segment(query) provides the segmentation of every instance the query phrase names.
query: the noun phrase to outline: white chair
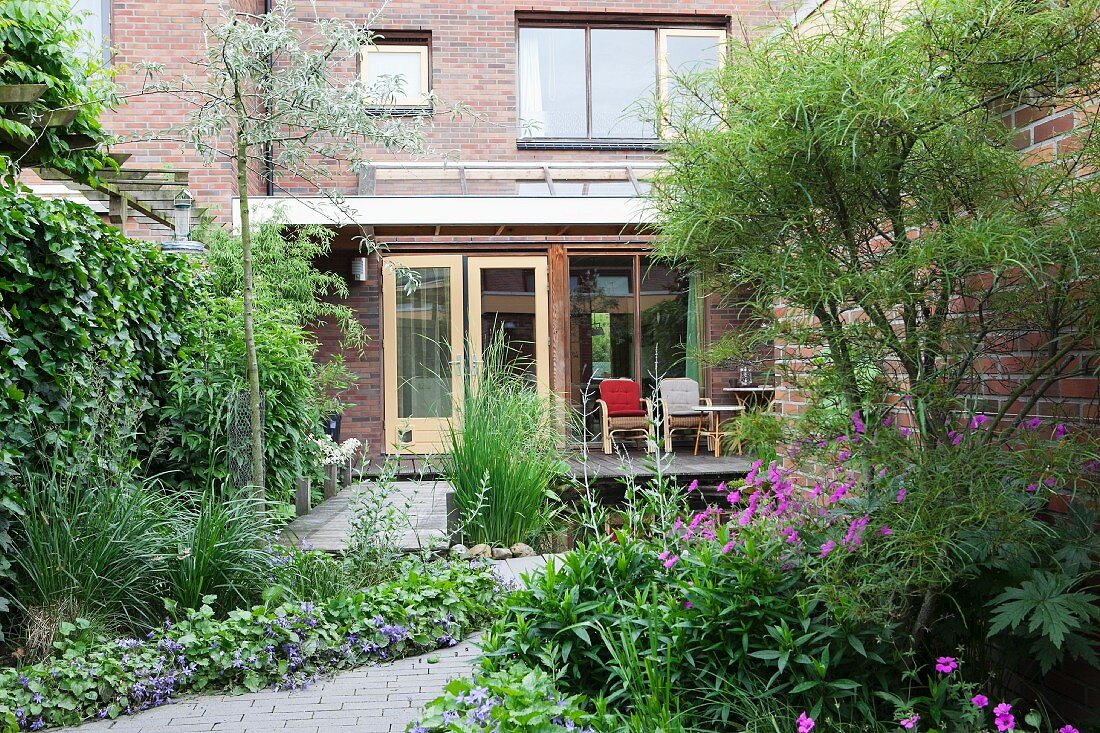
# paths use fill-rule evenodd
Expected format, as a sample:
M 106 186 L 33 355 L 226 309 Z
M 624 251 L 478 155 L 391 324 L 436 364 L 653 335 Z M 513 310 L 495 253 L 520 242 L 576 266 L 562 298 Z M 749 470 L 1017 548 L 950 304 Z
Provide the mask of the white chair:
M 710 398 L 700 398 L 700 387 L 697 381 L 689 378 L 666 378 L 660 382 L 659 397 L 665 452 L 672 452 L 672 436 L 675 431 L 697 433 L 703 415 L 693 408 L 703 405 L 708 406 L 712 403 Z

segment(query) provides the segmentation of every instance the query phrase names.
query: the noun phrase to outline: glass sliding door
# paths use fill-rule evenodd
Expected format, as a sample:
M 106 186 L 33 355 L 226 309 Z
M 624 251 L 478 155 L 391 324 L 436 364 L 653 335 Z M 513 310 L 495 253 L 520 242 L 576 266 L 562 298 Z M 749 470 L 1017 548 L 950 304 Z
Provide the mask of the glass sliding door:
M 549 392 L 549 342 L 547 257 L 467 257 L 455 255 L 387 257 L 383 271 L 385 417 L 386 453 L 436 453 L 443 450 L 468 375 L 476 375 L 486 348 L 498 333 L 510 365 L 525 374 L 540 391 Z
M 689 282 L 687 277 L 661 263 L 651 263 L 644 257 L 640 262 L 641 267 L 639 299 L 643 388 L 647 393 L 653 389 L 655 378 L 687 377 L 686 370 L 688 359 Z
M 578 407 L 587 402 L 591 410 L 598 396 L 598 383 L 607 378 L 629 378 L 638 381 L 647 397 L 652 393 L 657 377 L 685 377 L 693 354 L 689 353 L 689 321 L 692 315 L 688 278 L 672 268 L 639 255 L 596 255 L 592 256 L 571 256 L 569 261 L 570 309 L 570 394 L 573 404 Z
M 454 409 L 454 396 L 461 393 L 463 352 L 463 322 L 461 305 L 463 301 L 462 258 L 454 256 L 412 256 L 387 259 L 383 272 L 384 322 L 385 330 L 384 356 L 385 390 L 385 431 L 388 451 L 425 453 L 438 451 L 441 447 Z
M 470 316 L 469 332 L 471 360 L 478 363 L 495 336 L 499 337 L 509 365 L 523 374 L 543 392 L 549 391 L 549 365 L 548 352 L 549 340 L 547 262 L 546 257 L 471 257 L 468 261 Z
M 575 404 L 594 403 L 599 382 L 606 378 L 636 378 L 635 339 L 635 294 L 634 257 L 594 257 L 571 257 L 569 261 L 570 313 L 570 355 L 571 395 Z

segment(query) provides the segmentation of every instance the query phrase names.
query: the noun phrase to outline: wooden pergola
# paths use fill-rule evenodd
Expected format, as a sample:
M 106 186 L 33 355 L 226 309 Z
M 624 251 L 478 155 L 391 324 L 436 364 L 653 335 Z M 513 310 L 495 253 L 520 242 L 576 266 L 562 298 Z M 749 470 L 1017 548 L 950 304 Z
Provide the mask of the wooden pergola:
M 134 221 L 148 234 L 168 236 L 174 231 L 174 201 L 188 185 L 188 172 L 168 169 L 127 168 L 124 164 L 130 155 L 124 152 L 111 155 L 120 168 L 97 171 L 95 180 L 89 183 L 74 181 L 65 173 L 43 165 L 39 136 L 29 140 L 0 131 L 0 154 L 16 159 L 23 170 L 32 170 L 44 183 L 57 182 L 57 186 L 40 186 L 44 195 L 56 198 L 68 198 L 87 204 L 125 232 L 129 222 Z M 0 117 L 19 118 L 35 132 L 64 128 L 76 118 L 78 109 L 49 110 L 33 116 L 24 113 L 27 108 L 40 100 L 47 90 L 46 84 L 0 84 Z M 61 138 L 73 151 L 95 147 L 96 141 L 82 134 L 61 134 Z M 192 217 L 206 211 L 192 209 Z M 0 64 L 5 56 L 0 53 Z

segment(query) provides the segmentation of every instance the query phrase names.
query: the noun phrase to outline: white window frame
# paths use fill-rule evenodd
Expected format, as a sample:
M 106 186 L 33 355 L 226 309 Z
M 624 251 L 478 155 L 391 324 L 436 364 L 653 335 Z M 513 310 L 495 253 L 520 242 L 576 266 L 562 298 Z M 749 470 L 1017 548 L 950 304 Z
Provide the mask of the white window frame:
M 386 100 L 382 106 L 392 105 L 414 107 L 425 107 L 429 105 L 430 82 L 429 47 L 427 43 L 407 43 L 403 44 L 380 44 L 365 46 L 361 49 L 361 74 L 364 81 L 369 79 L 369 66 L 371 54 L 375 52 L 419 54 L 420 58 L 420 85 L 423 93 L 417 96 L 395 95 L 392 100 Z
M 668 85 L 670 74 L 668 66 L 668 37 L 709 37 L 714 39 L 717 62 L 719 69 L 724 64 L 725 56 L 724 50 L 727 39 L 726 29 L 714 28 L 707 29 L 666 27 L 658 29 L 658 82 L 661 99 L 667 101 L 669 97 Z

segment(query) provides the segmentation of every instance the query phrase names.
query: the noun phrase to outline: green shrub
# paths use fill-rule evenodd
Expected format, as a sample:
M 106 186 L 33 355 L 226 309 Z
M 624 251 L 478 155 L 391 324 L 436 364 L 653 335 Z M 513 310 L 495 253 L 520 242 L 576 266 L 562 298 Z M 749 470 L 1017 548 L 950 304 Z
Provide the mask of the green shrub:
M 155 245 L 129 240 L 85 207 L 59 200 L 46 201 L 20 191 L 0 188 L 0 389 L 0 417 L 7 433 L 0 449 L 0 485 L 12 479 L 13 467 L 73 454 L 87 436 L 91 409 L 102 403 L 123 404 L 138 412 L 160 402 L 161 374 L 189 336 L 179 327 L 193 288 L 191 262 L 162 254 Z
M 777 414 L 756 409 L 750 409 L 724 424 L 724 428 L 731 439 L 738 443 L 742 452 L 762 461 L 767 465 L 777 460 L 777 452 L 778 446 L 785 436 L 783 419 Z
M 58 467 L 47 473 L 24 472 L 21 484 L 25 511 L 17 518 L 15 530 L 18 541 L 12 560 L 16 578 L 15 601 L 23 617 L 29 647 L 35 653 L 49 651 L 58 626 L 84 616 L 98 625 L 122 633 L 156 621 L 164 576 L 163 560 L 169 544 L 165 505 L 155 485 L 147 484 L 130 475 L 106 475 L 93 470 Z
M 561 470 L 558 447 L 561 437 L 554 422 L 553 404 L 550 398 L 540 395 L 523 370 L 509 361 L 509 349 L 498 331 L 485 349 L 482 363 L 476 374 L 467 377 L 461 402 L 447 437 L 444 471 L 455 492 L 455 500 L 463 520 L 463 538 L 469 545 L 482 542 L 506 547 L 518 542 L 536 544 L 550 522 L 556 500 L 550 486 Z
M 282 593 L 293 600 L 306 601 L 333 597 L 354 590 L 342 561 L 329 553 L 320 550 L 292 548 L 276 544 L 269 547 L 267 562 L 269 566 L 268 583 L 269 593 Z M 399 563 L 392 570 L 395 574 L 401 571 Z
M 517 664 L 497 672 L 482 673 L 470 678 L 459 678 L 448 683 L 444 694 L 429 703 L 420 721 L 408 724 L 408 733 L 468 733 L 472 731 L 491 730 L 500 733 L 560 733 L 565 730 L 580 733 L 595 733 L 596 728 L 589 725 L 595 717 L 584 709 L 582 699 L 559 695 L 551 676 L 544 671 Z
M 777 699 L 812 710 L 826 703 L 856 696 L 855 691 L 875 678 L 876 666 L 869 661 L 871 637 L 850 641 L 850 632 L 832 624 L 824 608 L 799 597 L 805 586 L 802 574 L 783 568 L 790 561 L 788 546 L 773 525 L 742 530 L 730 551 L 725 528 L 719 529 L 713 541 L 693 542 L 668 554 L 675 540 L 638 541 L 620 532 L 613 541 L 579 547 L 513 597 L 506 615 L 492 627 L 485 644 L 490 659 L 515 660 L 558 673 L 562 691 L 601 699 L 628 718 L 653 719 L 663 713 L 665 723 L 703 730 L 734 730 L 748 721 L 747 710 L 763 699 Z
M 411 561 L 396 581 L 317 602 L 273 602 L 217 617 L 209 604 L 187 612 L 169 603 L 173 620 L 141 639 L 88 638 L 86 621 L 64 625 L 56 660 L 0 670 L 0 717 L 18 714 L 24 727 L 75 724 L 92 717 L 112 718 L 165 704 L 180 694 L 222 691 L 235 694 L 271 687 L 292 689 L 306 686 L 329 671 L 405 656 L 455 644 L 457 639 L 489 618 L 502 595 L 499 581 L 489 564 L 439 562 L 427 565 Z
M 191 490 L 204 490 L 208 484 L 242 487 L 251 480 L 244 339 L 241 327 L 242 305 L 237 298 L 207 297 L 198 301 L 188 316 L 196 341 L 169 370 L 167 399 L 163 412 L 170 442 L 169 463 Z M 255 334 L 264 404 L 265 460 L 269 498 L 286 503 L 292 500 L 295 479 L 315 474 L 319 469 L 315 440 L 321 433 L 321 407 L 314 379 L 315 342 L 298 323 L 296 317 L 286 310 L 262 308 L 255 313 Z

